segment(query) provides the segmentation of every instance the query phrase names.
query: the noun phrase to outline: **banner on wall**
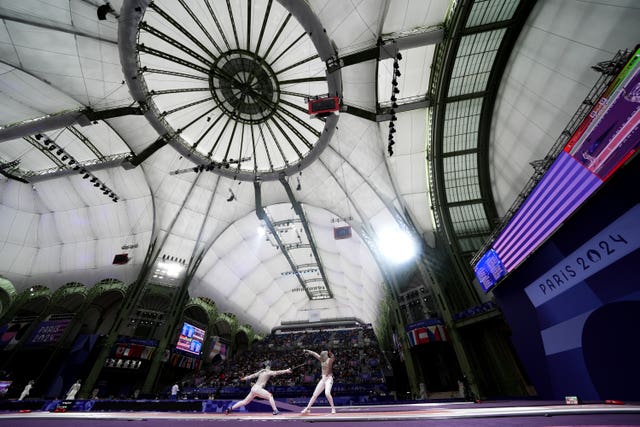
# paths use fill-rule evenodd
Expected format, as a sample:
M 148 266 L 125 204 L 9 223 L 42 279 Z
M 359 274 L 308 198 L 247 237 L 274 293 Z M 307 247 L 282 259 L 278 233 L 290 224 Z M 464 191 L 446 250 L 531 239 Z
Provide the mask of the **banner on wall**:
M 26 346 L 49 345 L 54 345 L 61 339 L 65 331 L 71 322 L 71 318 L 59 319 L 41 321 L 34 332 L 31 335 L 25 344 Z

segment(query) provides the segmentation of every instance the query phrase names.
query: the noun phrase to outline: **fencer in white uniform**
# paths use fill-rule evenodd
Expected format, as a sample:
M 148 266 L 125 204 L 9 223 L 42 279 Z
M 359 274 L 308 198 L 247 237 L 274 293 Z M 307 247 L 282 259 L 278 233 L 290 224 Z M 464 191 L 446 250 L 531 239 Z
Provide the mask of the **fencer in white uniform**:
M 304 349 L 302 353 L 311 355 L 321 362 L 322 376 L 318 383 L 308 404 L 301 412 L 302 414 L 306 414 L 310 413 L 310 409 L 313 405 L 317 398 L 324 389 L 325 395 L 331 407 L 331 413 L 336 413 L 333 400 L 331 393 L 334 378 L 333 377 L 333 366 L 335 359 L 335 355 L 330 351 L 323 351 L 319 354 L 310 350 Z
M 226 410 L 226 414 L 227 414 L 236 409 L 244 406 L 251 402 L 255 397 L 259 397 L 263 399 L 268 400 L 273 410 L 273 415 L 278 415 L 279 413 L 272 394 L 264 388 L 271 377 L 283 374 L 289 374 L 293 371 L 291 369 L 279 370 L 275 371 L 270 369 L 270 362 L 265 362 L 265 368 L 253 374 L 241 378 L 242 382 L 250 379 L 257 378 L 256 382 L 253 385 L 249 394 L 241 401 L 236 402 L 235 404 Z

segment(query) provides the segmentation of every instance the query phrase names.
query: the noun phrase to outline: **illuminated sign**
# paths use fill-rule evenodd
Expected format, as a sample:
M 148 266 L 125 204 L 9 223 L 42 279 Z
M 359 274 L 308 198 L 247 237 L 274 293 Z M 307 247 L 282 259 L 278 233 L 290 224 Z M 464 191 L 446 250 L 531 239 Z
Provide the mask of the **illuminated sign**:
M 507 272 L 494 249 L 489 249 L 483 256 L 476 265 L 475 269 L 476 275 L 481 286 L 486 291 L 498 282 L 501 278 L 505 276 Z

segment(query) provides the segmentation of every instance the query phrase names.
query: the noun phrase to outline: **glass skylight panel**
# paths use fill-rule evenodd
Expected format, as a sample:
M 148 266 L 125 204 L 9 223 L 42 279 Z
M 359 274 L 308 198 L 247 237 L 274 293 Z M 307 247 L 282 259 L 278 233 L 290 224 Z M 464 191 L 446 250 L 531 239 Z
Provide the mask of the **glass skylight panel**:
M 489 229 L 489 225 L 483 210 L 482 203 L 476 203 L 474 204 L 449 207 L 449 209 L 454 230 L 458 235 L 463 234 L 478 233 L 485 232 Z
M 465 36 L 461 40 L 457 58 L 454 65 L 448 93 L 448 96 L 456 96 L 485 91 L 489 76 L 497 51 L 504 36 L 505 29 L 494 30 Z
M 503 21 L 511 19 L 520 1 L 488 0 L 484 1 L 475 1 L 466 24 L 467 28 Z
M 475 149 L 477 146 L 477 136 L 482 102 L 481 98 L 447 103 L 444 125 L 443 146 L 443 152 L 447 153 L 465 150 Z

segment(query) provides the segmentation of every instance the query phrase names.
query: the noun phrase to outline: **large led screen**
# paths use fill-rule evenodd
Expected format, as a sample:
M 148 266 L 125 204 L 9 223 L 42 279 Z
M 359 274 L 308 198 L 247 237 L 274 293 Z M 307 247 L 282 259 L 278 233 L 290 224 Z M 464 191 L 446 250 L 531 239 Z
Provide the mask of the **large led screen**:
M 204 330 L 197 327 L 186 322 L 184 322 L 176 347 L 179 350 L 194 354 L 199 355 L 202 349 L 205 334 Z
M 484 253 L 474 266 L 477 279 L 484 291 L 488 291 L 536 249 L 604 182 L 627 160 L 636 153 L 640 143 L 640 50 L 638 49 L 605 91 L 571 137 L 556 159 L 497 237 L 488 251 Z

